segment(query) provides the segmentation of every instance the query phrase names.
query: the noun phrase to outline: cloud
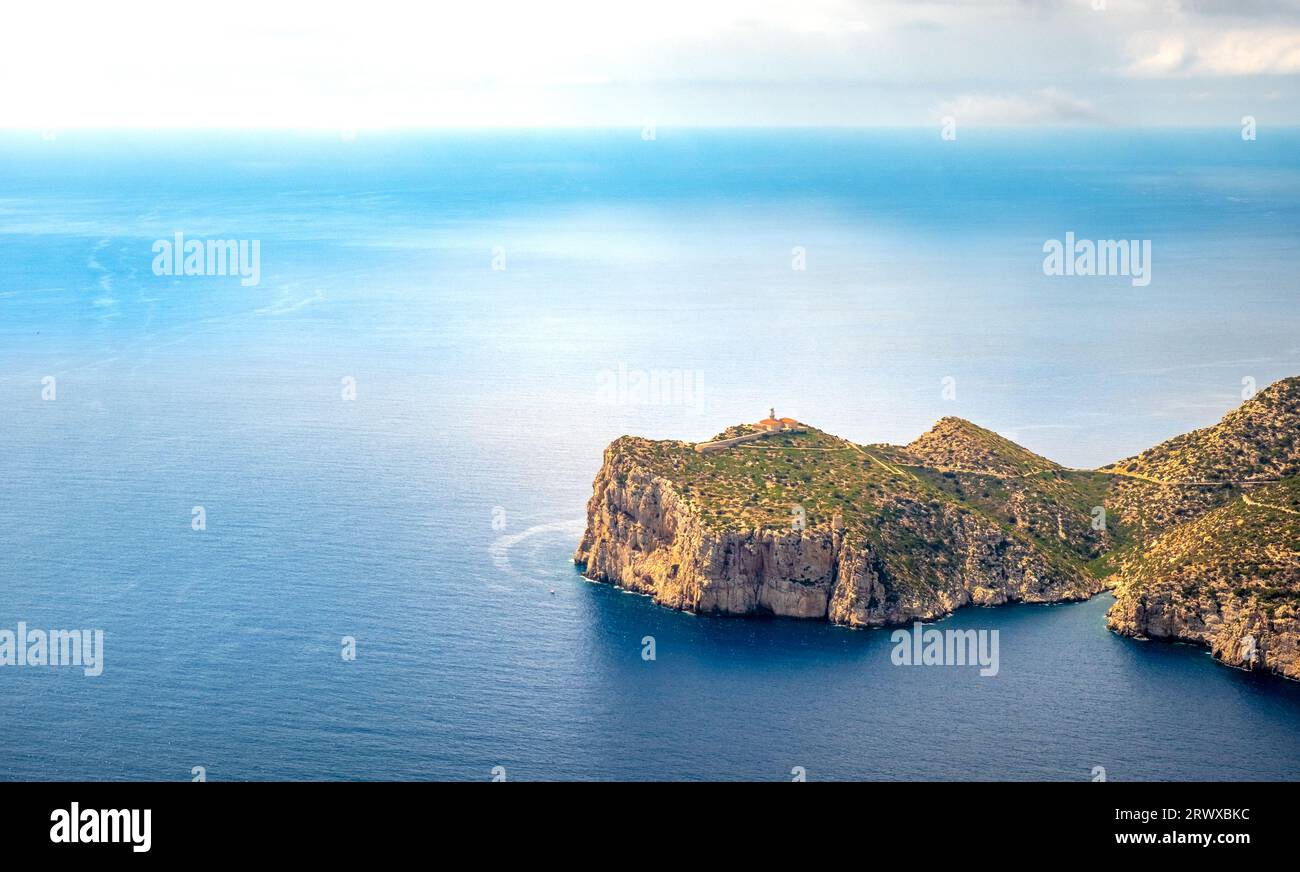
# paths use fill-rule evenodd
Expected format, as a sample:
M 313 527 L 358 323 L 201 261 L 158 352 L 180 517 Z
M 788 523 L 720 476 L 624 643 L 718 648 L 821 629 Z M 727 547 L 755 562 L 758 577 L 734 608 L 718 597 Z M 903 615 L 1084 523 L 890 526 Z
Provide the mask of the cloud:
M 1136 50 L 1137 58 L 1127 69 L 1129 76 L 1152 77 L 1292 75 L 1300 73 L 1300 28 L 1266 28 L 1237 30 L 1191 37 L 1171 36 L 1159 38 L 1154 48 L 1150 47 L 1151 37 L 1140 40 Z
M 1283 32 L 1277 31 L 1239 31 L 1225 34 L 1198 54 L 1198 65 L 1218 75 L 1286 75 L 1300 73 L 1300 29 Z
M 1191 57 L 1185 40 L 1179 37 L 1163 38 L 1154 51 L 1148 51 L 1127 69 L 1130 74 L 1143 77 L 1169 75 L 1185 72 L 1189 67 Z
M 996 126 L 1005 125 L 1025 125 L 1092 124 L 1105 123 L 1105 118 L 1088 102 L 1056 88 L 1044 88 L 1025 94 L 999 95 L 965 95 L 940 103 L 937 112 L 940 117 L 951 116 L 961 123 Z
M 1238 107 L 1272 93 L 1276 123 L 1300 123 L 1300 0 L 1108 0 L 1098 8 L 1089 0 L 668 0 L 612 4 L 604 0 L 477 0 L 472 4 L 411 5 L 407 0 L 319 0 L 311 15 L 262 0 L 227 0 L 218 16 L 200 5 L 148 0 L 121 7 L 88 0 L 72 0 L 73 14 L 61 4 L 11 4 L 0 37 L 0 81 L 23 85 L 0 89 L 0 128 L 55 129 L 84 127 L 193 128 L 260 127 L 353 130 L 415 127 L 562 126 L 789 125 L 913 125 L 930 123 L 933 110 L 984 124 L 1093 123 L 1211 124 L 1242 115 Z M 1188 87 L 1183 78 L 1216 77 L 1215 87 Z M 1213 97 L 1188 101 L 1185 93 L 1212 91 Z M 1271 75 L 1265 88 L 1249 79 Z

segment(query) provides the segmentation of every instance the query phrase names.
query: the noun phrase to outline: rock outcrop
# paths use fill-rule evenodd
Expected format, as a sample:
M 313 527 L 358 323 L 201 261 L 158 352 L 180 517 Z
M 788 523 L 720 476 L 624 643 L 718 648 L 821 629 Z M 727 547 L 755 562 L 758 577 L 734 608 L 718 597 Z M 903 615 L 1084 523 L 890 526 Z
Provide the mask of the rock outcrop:
M 649 594 L 662 605 L 691 611 L 749 614 L 763 611 L 795 617 L 825 617 L 836 564 L 834 537 L 827 532 L 711 530 L 672 482 L 639 465 L 615 445 L 608 450 L 588 510 L 588 526 L 575 557 L 590 577 L 615 583 L 627 589 Z
M 825 620 L 852 626 L 877 626 L 939 617 L 967 604 L 992 605 L 1015 601 L 1048 602 L 1084 598 L 1102 589 L 1096 578 L 1037 549 L 1029 539 L 961 505 L 915 476 L 878 467 L 853 446 L 810 428 L 802 433 L 780 436 L 778 445 L 699 456 L 686 443 L 654 442 L 625 436 L 607 449 L 588 508 L 588 526 L 574 557 L 588 577 L 650 595 L 662 605 L 697 612 L 743 615 L 763 614 Z M 856 484 L 860 500 L 843 498 Z M 760 491 L 768 500 L 753 500 Z
M 941 617 L 962 606 L 1076 600 L 1113 585 L 1116 596 L 1107 624 L 1122 635 L 1203 643 L 1225 664 L 1300 677 L 1300 380 L 1291 377 L 1266 388 L 1214 426 L 1177 437 L 1125 461 L 1094 471 L 1066 469 L 972 423 L 948 417 L 908 446 L 856 445 L 807 426 L 701 453 L 688 443 L 623 437 L 608 447 L 588 507 L 587 527 L 574 558 L 588 577 L 650 595 L 662 605 L 696 612 L 818 619 L 849 626 L 880 626 Z M 719 435 L 727 439 L 753 431 L 741 424 Z
M 1124 560 L 1115 590 L 1116 602 L 1107 614 L 1108 626 L 1122 635 L 1193 642 L 1206 645 L 1217 659 L 1239 668 L 1269 671 L 1300 680 L 1300 478 L 1257 489 L 1189 523 L 1172 528 Z

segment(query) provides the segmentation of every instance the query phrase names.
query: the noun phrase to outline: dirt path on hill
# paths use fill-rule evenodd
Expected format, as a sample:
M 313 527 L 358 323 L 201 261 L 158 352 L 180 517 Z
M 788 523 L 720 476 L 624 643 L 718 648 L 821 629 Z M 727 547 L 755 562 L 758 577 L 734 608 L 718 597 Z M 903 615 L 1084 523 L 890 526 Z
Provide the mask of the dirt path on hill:
M 1271 509 L 1293 515 L 1300 515 L 1300 511 L 1295 510 L 1285 507 L 1255 501 L 1243 494 L 1242 499 L 1244 503 L 1250 506 Z
M 1203 481 L 1192 480 L 1176 481 L 1170 481 L 1162 480 L 1141 474 L 1117 469 L 1099 469 L 1094 471 L 1105 474 L 1125 477 L 1163 486 L 1187 486 L 1216 487 L 1225 484 L 1237 485 L 1273 483 L 1284 480 L 1279 478 L 1264 478 L 1237 480 Z

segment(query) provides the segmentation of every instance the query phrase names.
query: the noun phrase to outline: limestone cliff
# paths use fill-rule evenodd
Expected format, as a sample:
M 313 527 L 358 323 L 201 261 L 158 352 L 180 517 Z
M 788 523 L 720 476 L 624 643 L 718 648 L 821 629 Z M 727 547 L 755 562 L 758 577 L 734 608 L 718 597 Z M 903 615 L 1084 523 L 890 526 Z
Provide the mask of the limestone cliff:
M 1277 484 L 1259 488 L 1187 524 L 1180 525 L 1159 536 L 1149 546 L 1125 558 L 1116 589 L 1116 602 L 1108 614 L 1108 626 L 1123 635 L 1194 642 L 1207 645 L 1218 660 L 1241 668 L 1271 671 L 1300 680 L 1300 478 L 1291 478 Z
M 1085 598 L 1102 588 L 1080 565 L 1047 553 L 1018 531 L 957 502 L 922 478 L 812 427 L 802 432 L 701 456 L 689 444 L 622 437 L 607 449 L 588 507 L 587 529 L 574 557 L 588 577 L 652 595 L 659 604 L 691 611 L 741 615 L 762 614 L 825 620 L 852 626 L 875 626 L 941 617 L 966 604 L 991 605 L 1014 601 L 1047 602 Z

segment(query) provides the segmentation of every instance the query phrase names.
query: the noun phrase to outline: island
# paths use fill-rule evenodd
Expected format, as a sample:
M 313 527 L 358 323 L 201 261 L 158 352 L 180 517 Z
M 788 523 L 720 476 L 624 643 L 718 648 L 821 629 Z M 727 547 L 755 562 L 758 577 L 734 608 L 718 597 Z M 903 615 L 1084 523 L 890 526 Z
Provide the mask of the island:
M 1111 629 L 1126 636 L 1179 640 L 1204 645 L 1224 664 L 1300 677 L 1300 376 L 1275 382 L 1211 427 L 1176 437 L 1135 457 L 1095 470 L 1067 469 L 963 418 L 945 417 L 909 445 L 857 444 L 771 411 L 765 419 L 728 428 L 703 443 L 622 436 L 607 447 L 588 505 L 586 528 L 573 558 L 585 577 L 649 595 L 664 606 L 699 613 L 778 616 L 826 621 L 850 627 L 875 627 L 938 619 L 963 606 L 1080 601 L 1108 589 L 1117 597 L 1106 618 Z

